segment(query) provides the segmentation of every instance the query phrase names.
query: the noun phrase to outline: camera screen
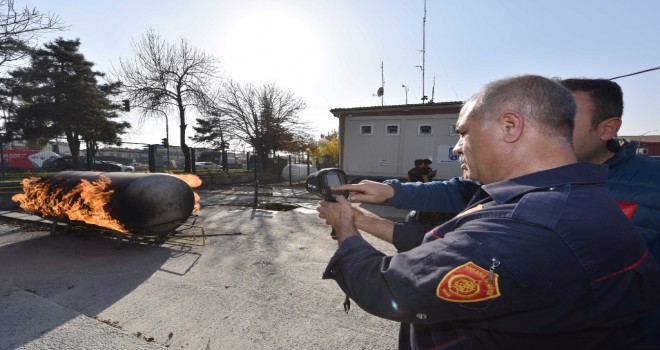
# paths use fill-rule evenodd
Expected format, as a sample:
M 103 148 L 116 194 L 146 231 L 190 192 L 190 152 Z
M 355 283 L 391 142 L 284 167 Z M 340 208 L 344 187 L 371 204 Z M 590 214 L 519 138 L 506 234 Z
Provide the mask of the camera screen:
M 330 186 L 337 186 L 342 185 L 339 175 L 335 174 L 328 174 L 326 177 L 327 185 Z

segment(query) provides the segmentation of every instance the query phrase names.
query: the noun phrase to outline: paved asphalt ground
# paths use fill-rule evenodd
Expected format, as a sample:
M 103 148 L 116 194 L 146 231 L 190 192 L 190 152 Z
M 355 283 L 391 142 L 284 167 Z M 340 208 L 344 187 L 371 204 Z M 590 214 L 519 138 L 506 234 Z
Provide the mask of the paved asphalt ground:
M 195 227 L 182 227 L 173 239 L 161 245 L 139 242 L 133 244 L 87 228 L 58 229 L 51 235 L 51 226 L 41 218 L 14 211 L 0 211 L 0 349 L 358 349 L 393 349 L 397 348 L 398 324 L 371 316 L 354 304 L 347 315 L 343 309 L 344 295 L 334 282 L 320 279 L 323 271 L 336 248 L 336 242 L 329 238 L 329 228 L 315 213 L 317 199 L 300 187 L 283 185 L 259 189 L 260 210 L 249 207 L 254 201 L 254 187 L 233 187 L 200 191 L 202 210 L 187 222 Z M 378 206 L 365 206 L 369 210 L 380 215 L 401 220 L 406 211 Z M 389 245 L 365 235 L 368 240 L 388 254 L 395 252 Z M 288 208 L 292 203 L 299 207 L 290 211 L 268 210 L 262 208 Z

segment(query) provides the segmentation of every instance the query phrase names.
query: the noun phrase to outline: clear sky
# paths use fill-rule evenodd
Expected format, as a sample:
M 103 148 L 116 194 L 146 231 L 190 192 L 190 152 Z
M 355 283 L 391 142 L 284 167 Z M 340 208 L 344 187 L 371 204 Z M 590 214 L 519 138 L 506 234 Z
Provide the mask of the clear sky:
M 80 38 L 82 52 L 98 71 L 109 73 L 120 60 L 133 58 L 131 43 L 139 40 L 149 26 L 173 43 L 183 38 L 197 48 L 213 55 L 219 60 L 221 75 L 245 83 L 261 84 L 273 82 L 305 101 L 309 107 L 300 116 L 313 123 L 316 135 L 338 128 L 338 120 L 331 115 L 330 109 L 381 105 L 381 99 L 375 95 L 381 84 L 381 61 L 385 84 L 384 105 L 406 103 L 406 84 L 408 103 L 419 103 L 422 93 L 422 48 L 425 41 L 425 93 L 436 102 L 462 101 L 490 81 L 514 75 L 533 74 L 564 78 L 575 77 L 610 78 L 660 66 L 660 0 L 564 0 L 542 1 L 514 0 L 428 0 L 426 7 L 426 37 L 423 41 L 424 0 L 114 0 L 110 1 L 68 0 L 15 0 L 18 6 L 25 5 L 56 14 L 70 29 L 54 35 L 69 39 Z M 623 87 L 625 104 L 621 135 L 660 134 L 660 70 L 615 80 Z M 124 137 L 125 141 L 159 143 L 165 132 L 165 122 L 150 122 L 137 130 L 137 116 L 131 112 L 125 116 L 135 129 Z M 178 144 L 178 119 L 170 117 L 170 144 Z M 188 122 L 193 123 L 195 115 L 190 115 Z M 194 134 L 189 126 L 187 136 Z

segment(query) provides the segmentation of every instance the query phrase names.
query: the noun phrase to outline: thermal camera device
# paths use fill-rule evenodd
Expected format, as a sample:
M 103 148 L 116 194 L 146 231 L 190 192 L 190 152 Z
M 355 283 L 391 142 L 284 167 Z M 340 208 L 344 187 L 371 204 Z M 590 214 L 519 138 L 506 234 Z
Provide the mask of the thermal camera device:
M 307 191 L 316 195 L 325 200 L 336 202 L 336 195 L 342 195 L 348 199 L 348 191 L 331 191 L 330 186 L 336 186 L 343 185 L 348 183 L 346 176 L 343 170 L 336 168 L 325 168 L 308 176 L 306 180 L 306 187 Z

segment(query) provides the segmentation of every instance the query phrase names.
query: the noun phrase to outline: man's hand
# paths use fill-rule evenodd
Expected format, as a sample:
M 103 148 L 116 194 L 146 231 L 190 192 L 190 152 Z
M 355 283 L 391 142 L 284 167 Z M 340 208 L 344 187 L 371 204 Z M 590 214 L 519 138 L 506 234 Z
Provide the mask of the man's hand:
M 330 190 L 337 191 L 350 191 L 349 196 L 350 200 L 354 201 L 378 204 L 381 204 L 394 196 L 394 190 L 390 185 L 383 183 L 367 180 L 363 180 L 357 184 L 350 184 L 338 186 L 332 186 Z
M 335 230 L 337 237 L 338 245 L 345 239 L 351 236 L 360 235 L 354 223 L 355 214 L 353 206 L 341 194 L 336 197 L 337 202 L 321 201 L 317 209 L 320 218 L 325 219 L 326 223 L 332 226 Z

